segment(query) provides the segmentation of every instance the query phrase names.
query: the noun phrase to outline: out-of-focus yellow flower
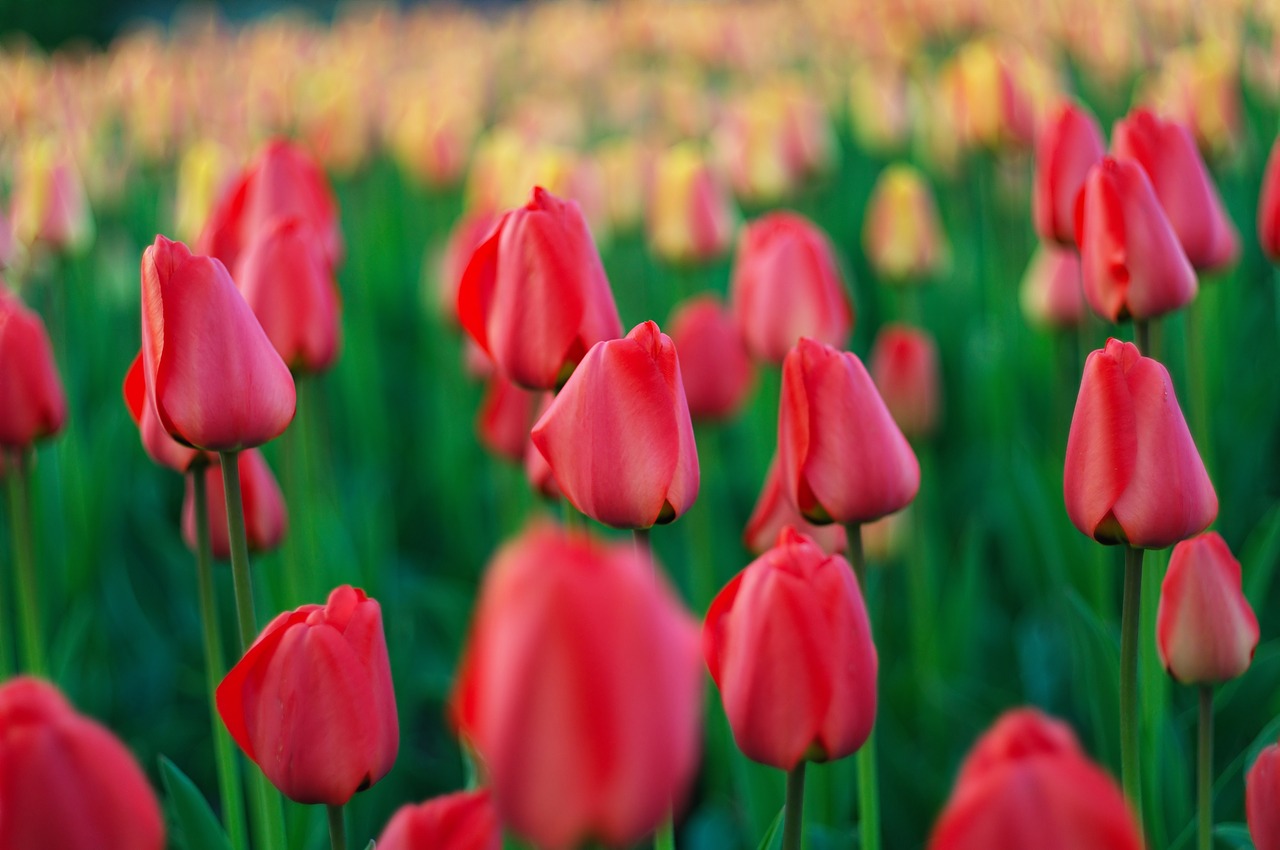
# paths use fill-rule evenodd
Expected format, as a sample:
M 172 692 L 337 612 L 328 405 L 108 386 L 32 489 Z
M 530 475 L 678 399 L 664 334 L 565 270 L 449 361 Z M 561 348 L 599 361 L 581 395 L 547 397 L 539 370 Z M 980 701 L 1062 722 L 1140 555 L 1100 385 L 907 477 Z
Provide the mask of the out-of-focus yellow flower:
M 353 63 L 338 61 L 303 78 L 296 97 L 297 111 L 296 119 L 299 135 L 320 162 L 330 169 L 342 173 L 351 173 L 366 160 L 371 136 L 371 122 L 366 102 L 367 88 L 361 84 L 361 68 Z
M 500 211 L 523 204 L 532 187 L 524 182 L 527 162 L 527 145 L 517 132 L 499 127 L 482 136 L 475 148 L 466 187 L 465 195 L 468 209 L 479 211 Z
M 438 79 L 415 79 L 402 81 L 389 107 L 395 113 L 386 132 L 389 145 L 402 167 L 410 174 L 430 186 L 443 187 L 457 184 L 465 170 L 480 124 L 477 104 L 464 93 L 450 88 Z
M 948 248 L 931 190 L 923 175 L 911 165 L 900 163 L 889 166 L 881 173 L 869 200 L 864 221 L 863 244 L 868 260 L 878 275 L 888 282 L 902 284 L 924 282 L 938 275 L 948 263 Z
M 227 148 L 213 139 L 205 139 L 188 146 L 179 163 L 174 210 L 174 223 L 176 234 L 181 241 L 192 243 L 198 238 L 210 211 L 235 173 L 236 163 Z
M 611 226 L 617 230 L 626 230 L 638 226 L 643 216 L 645 196 L 652 178 L 652 158 L 646 147 L 632 137 L 621 137 L 603 143 L 595 150 L 595 158 L 602 172 L 605 192 L 605 201 Z
M 1033 136 L 1033 116 L 1028 96 L 995 43 L 988 40 L 975 40 L 961 47 L 940 72 L 941 94 L 949 100 L 957 130 L 967 145 L 995 149 L 1011 145 L 1018 146 L 1030 144 Z
M 1152 105 L 1160 114 L 1183 123 L 1190 127 L 1202 152 L 1208 157 L 1222 157 L 1236 148 L 1240 134 L 1241 98 L 1237 57 L 1227 43 L 1207 41 L 1168 53 L 1158 74 L 1146 82 L 1142 89 L 1141 101 Z
M 76 252 L 90 244 L 94 235 L 93 222 L 77 167 L 61 142 L 51 138 L 42 138 L 28 142 L 20 152 L 14 179 L 12 206 L 13 227 L 16 238 L 25 245 L 43 244 L 56 251 Z
M 649 241 L 654 253 L 668 261 L 677 263 L 704 262 L 721 256 L 729 250 L 738 221 L 738 215 L 727 188 L 694 144 L 682 143 L 664 152 L 657 161 L 647 217 Z
M 849 94 L 849 112 L 854 135 L 862 149 L 881 155 L 901 151 L 905 144 L 911 129 L 907 81 L 901 68 L 888 63 L 868 62 L 856 67 L 850 79 Z

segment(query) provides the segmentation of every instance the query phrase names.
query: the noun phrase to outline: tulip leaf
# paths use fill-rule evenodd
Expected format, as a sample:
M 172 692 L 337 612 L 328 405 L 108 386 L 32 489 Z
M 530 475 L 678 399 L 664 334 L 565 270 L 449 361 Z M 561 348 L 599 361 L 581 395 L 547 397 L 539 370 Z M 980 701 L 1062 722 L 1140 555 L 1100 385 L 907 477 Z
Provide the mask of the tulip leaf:
M 376 844 L 374 840 L 370 840 L 368 844 L 365 848 L 365 850 L 375 850 Z
M 1218 824 L 1214 830 L 1215 837 L 1225 844 L 1237 850 L 1254 850 L 1254 845 L 1247 825 L 1238 823 Z
M 160 759 L 160 771 L 167 798 L 167 806 L 171 821 L 176 825 L 182 846 L 187 850 L 230 850 L 230 843 L 223 828 L 204 797 L 192 781 L 170 760 L 162 755 Z
M 782 823 L 785 812 L 785 805 L 775 817 L 759 843 L 757 850 L 770 850 L 779 834 L 779 829 Z

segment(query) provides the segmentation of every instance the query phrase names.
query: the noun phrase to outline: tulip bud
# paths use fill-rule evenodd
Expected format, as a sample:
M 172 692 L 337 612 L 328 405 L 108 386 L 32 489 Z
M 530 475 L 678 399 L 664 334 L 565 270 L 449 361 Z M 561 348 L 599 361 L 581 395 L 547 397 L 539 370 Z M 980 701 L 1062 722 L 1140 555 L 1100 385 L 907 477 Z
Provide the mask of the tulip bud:
M 919 466 L 913 451 L 891 416 L 861 361 L 854 355 L 805 338 L 787 356 L 783 368 L 779 422 L 779 452 L 781 475 L 790 498 L 806 518 L 813 522 L 865 523 L 902 509 L 914 499 L 919 487 Z
M 440 315 L 452 323 L 457 323 L 458 291 L 467 266 L 476 249 L 490 234 L 499 220 L 498 217 L 487 212 L 468 213 L 458 220 L 451 230 L 440 261 L 436 282 Z
M 287 529 L 287 510 L 278 484 L 260 451 L 252 449 L 237 454 L 247 545 L 250 552 L 264 552 L 274 550 L 283 539 Z M 212 555 L 219 559 L 227 559 L 231 556 L 225 500 L 224 483 L 219 462 L 215 460 L 199 473 L 206 477 L 208 517 Z M 188 476 L 182 516 L 182 534 L 187 547 L 195 553 L 197 546 L 194 484 Z
M 1204 530 L 1217 516 L 1218 500 L 1184 420 L 1167 369 L 1155 360 L 1141 355 L 1135 345 L 1111 339 L 1103 350 L 1093 351 L 1087 358 L 1068 438 L 1064 478 L 1064 496 L 1069 517 L 1081 532 L 1106 545 L 1125 543 L 1136 548 L 1161 549 Z
M 730 287 L 731 310 L 749 350 L 757 359 L 779 364 L 801 337 L 808 337 L 833 345 L 844 346 L 854 326 L 854 314 L 832 244 L 824 232 L 806 218 L 796 213 L 782 211 L 766 214 L 744 227 L 736 255 Z
M 208 457 L 204 453 L 179 443 L 171 437 L 160 422 L 153 405 L 149 404 L 142 354 L 140 350 L 132 362 L 125 378 L 123 391 L 126 407 L 139 432 L 144 451 L 153 462 L 184 474 L 198 457 Z
M 938 352 L 932 337 L 927 332 L 904 325 L 889 324 L 881 328 L 873 347 L 870 359 L 870 373 L 884 403 L 904 435 L 910 439 L 928 437 L 936 431 L 941 404 L 940 371 Z
M 595 344 L 532 430 L 532 441 L 549 463 L 561 492 L 578 510 L 601 523 L 620 528 L 644 528 L 673 521 L 693 504 L 699 489 L 699 463 L 675 345 L 652 321 L 635 327 L 626 338 Z
M 140 766 L 123 744 L 98 722 L 77 713 L 52 684 L 33 678 L 19 676 L 0 685 L 0 815 L 0 846 L 12 850 L 34 850 L 39 847 L 61 850 L 161 850 L 166 846 L 164 824 L 157 801 Z
M 376 842 L 378 850 L 498 850 L 502 847 L 502 834 L 490 793 L 487 789 L 471 792 L 459 792 L 436 798 L 417 805 L 409 804 L 401 807 L 393 816 Z
M 702 689 L 696 623 L 683 611 L 650 562 L 629 544 L 608 545 L 546 526 L 536 526 L 499 550 L 486 574 L 452 701 L 454 718 L 460 733 L 474 746 L 487 769 L 501 822 L 545 850 L 567 850 L 592 837 L 613 846 L 628 846 L 654 829 L 674 808 L 679 809 L 698 763 Z
M 753 365 L 738 327 L 734 322 L 717 296 L 706 294 L 689 299 L 677 306 L 668 322 L 671 332 L 670 336 L 680 356 L 680 368 L 689 409 L 695 419 L 715 420 L 732 418 L 741 407 L 751 389 L 753 380 Z
M 784 528 L 791 527 L 815 542 L 823 551 L 831 554 L 848 551 L 847 533 L 843 525 L 832 523 L 824 525 L 814 525 L 804 518 L 787 496 L 780 472 L 780 467 L 776 455 L 771 462 L 761 491 L 743 534 L 743 544 L 752 554 L 761 555 L 772 547 Z
M 993 148 L 1026 144 L 1032 137 L 1032 107 L 1019 75 L 1011 69 L 1006 50 L 990 40 L 976 39 L 962 46 L 943 70 L 944 87 L 954 114 L 958 133 L 969 145 Z
M 1216 532 L 1208 532 L 1175 545 L 1163 582 L 1156 623 L 1157 646 L 1162 663 L 1173 678 L 1183 684 L 1218 684 L 1241 676 L 1251 663 L 1259 638 L 1258 622 L 1242 591 L 1240 564 L 1232 555 L 1225 542 Z
M 1262 750 L 1246 776 L 1246 814 L 1250 835 L 1257 850 L 1280 850 L 1280 745 L 1272 744 Z
M 62 430 L 67 416 L 67 405 L 48 336 L 42 320 L 37 313 L 26 308 L 16 294 L 10 293 L 0 280 L 0 447 L 23 452 L 37 440 L 56 434 Z
M 1177 309 L 1192 301 L 1197 291 L 1197 279 L 1142 167 L 1135 162 L 1106 157 L 1089 171 L 1079 206 L 1076 233 L 1081 256 L 1085 300 L 1095 312 L 1113 322 L 1154 318 Z
M 1271 148 L 1263 178 L 1257 216 L 1257 223 L 1259 242 L 1266 256 L 1273 262 L 1280 262 L 1280 137 L 1278 137 Z
M 325 605 L 310 604 L 277 616 L 216 688 L 216 707 L 231 737 L 285 796 L 299 802 L 344 806 L 356 792 L 372 786 L 392 768 L 399 744 L 399 729 L 380 606 L 358 589 L 345 585 L 334 590 Z
M 1084 318 L 1084 305 L 1079 254 L 1074 248 L 1064 248 L 1042 243 L 1034 255 L 1024 275 L 1021 287 L 1021 304 L 1024 315 L 1032 322 L 1053 327 L 1067 328 L 1078 326 Z
M 535 412 L 543 393 L 527 390 L 511 382 L 498 373 L 488 379 L 485 394 L 476 418 L 476 430 L 482 444 L 494 454 L 515 463 L 522 463 L 528 445 Z
M 50 139 L 28 145 L 22 150 L 15 176 L 12 205 L 14 232 L 20 242 L 27 246 L 40 241 L 56 251 L 75 251 L 92 241 L 94 233 L 93 222 L 82 182 L 73 160 L 63 145 Z
M 788 771 L 804 760 L 824 761 L 842 758 L 858 750 L 869 736 L 875 719 L 877 659 L 864 602 L 855 576 L 844 557 L 827 554 L 811 539 L 787 527 L 780 533 L 777 544 L 735 577 L 712 602 L 703 627 L 704 654 L 709 671 L 721 691 L 725 710 L 739 748 L 751 759 Z
M 647 217 L 648 236 L 652 249 L 659 257 L 674 263 L 705 262 L 720 257 L 729 249 L 738 220 L 738 214 L 728 190 L 698 152 L 691 145 L 680 145 L 658 157 Z
M 896 164 L 884 170 L 872 191 L 867 207 L 863 232 L 863 245 L 869 262 L 878 275 L 892 283 L 922 282 L 938 274 L 947 264 L 948 249 L 932 192 L 922 175 L 912 165 Z
M 1039 134 L 1036 146 L 1036 163 L 1033 190 L 1033 212 L 1036 232 L 1043 240 L 1074 248 L 1076 241 L 1075 225 L 1077 204 L 1089 171 L 1105 154 L 1104 140 L 1096 120 L 1086 107 L 1068 99 L 1062 103 Z
M 561 200 L 539 186 L 526 206 L 507 212 L 472 255 L 458 291 L 458 313 L 461 324 L 512 381 L 531 389 L 553 389 L 566 378 L 595 342 L 621 337 L 622 329 L 610 287 L 593 240 L 576 202 Z

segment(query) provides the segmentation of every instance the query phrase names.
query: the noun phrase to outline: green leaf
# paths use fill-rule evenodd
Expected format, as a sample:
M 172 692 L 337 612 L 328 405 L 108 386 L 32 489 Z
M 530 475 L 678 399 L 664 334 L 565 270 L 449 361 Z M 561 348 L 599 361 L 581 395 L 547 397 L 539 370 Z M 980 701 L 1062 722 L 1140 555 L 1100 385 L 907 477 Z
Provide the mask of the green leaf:
M 1214 832 L 1215 837 L 1236 850 L 1254 850 L 1254 845 L 1246 824 L 1232 823 L 1230 824 L 1220 824 L 1215 827 Z
M 159 759 L 161 776 L 166 793 L 167 808 L 172 822 L 176 825 L 182 846 L 189 850 L 230 850 L 230 843 L 222 826 L 198 788 L 171 760 L 161 754 Z
M 759 843 L 757 850 L 770 850 L 775 841 L 782 823 L 785 811 L 785 805 L 775 817 Z

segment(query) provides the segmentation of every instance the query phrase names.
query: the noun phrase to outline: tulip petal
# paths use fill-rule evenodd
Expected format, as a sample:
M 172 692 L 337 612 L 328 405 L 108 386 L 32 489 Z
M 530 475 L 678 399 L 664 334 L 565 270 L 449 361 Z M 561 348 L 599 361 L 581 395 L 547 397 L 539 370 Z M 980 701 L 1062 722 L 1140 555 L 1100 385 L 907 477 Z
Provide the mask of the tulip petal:
M 1122 350 L 1108 343 L 1107 350 L 1091 352 L 1086 362 L 1069 434 L 1064 471 L 1064 496 L 1068 516 L 1082 533 L 1109 543 L 1122 542 L 1110 531 L 1101 528 L 1133 477 L 1138 444 L 1136 432 L 1136 414 L 1120 356 Z

